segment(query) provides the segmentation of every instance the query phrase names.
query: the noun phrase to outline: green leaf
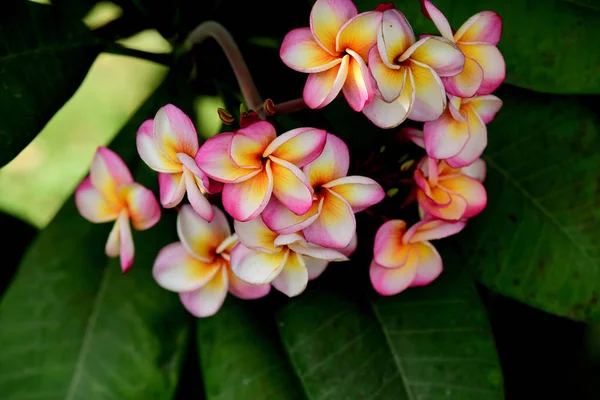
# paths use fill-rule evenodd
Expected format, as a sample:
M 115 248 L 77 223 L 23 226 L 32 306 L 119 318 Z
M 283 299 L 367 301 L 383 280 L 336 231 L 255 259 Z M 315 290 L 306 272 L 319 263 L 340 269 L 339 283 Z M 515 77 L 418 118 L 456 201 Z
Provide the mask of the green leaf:
M 259 398 L 290 400 L 305 398 L 299 382 L 286 358 L 277 335 L 274 318 L 269 306 L 265 300 L 243 302 L 229 295 L 224 305 L 215 316 L 199 320 L 197 325 L 198 335 L 198 346 L 207 399 L 253 400 Z
M 92 224 L 80 217 L 71 198 L 49 226 L 39 234 L 21 263 L 16 277 L 0 303 L 0 346 L 3 350 L 0 355 L 0 392 L 5 400 L 31 399 L 60 400 L 117 398 L 122 400 L 169 399 L 174 391 L 188 326 L 186 316 L 176 295 L 161 288 L 154 282 L 151 273 L 152 262 L 161 246 L 176 240 L 174 215 L 167 213 L 158 225 L 147 231 L 134 233 L 136 252 L 135 264 L 127 274 L 121 274 L 118 259 L 107 259 L 103 252 L 111 224 Z M 169 101 L 191 105 L 191 98 L 169 79 L 141 109 L 140 109 L 111 146 L 128 164 L 144 165 L 136 159 L 135 132 L 143 120 L 153 116 L 158 107 Z M 140 183 L 156 185 L 156 175 L 144 166 L 131 171 Z
M 3 249 L 2 256 L 2 267 L 0 270 L 0 297 L 6 288 L 16 272 L 18 263 L 26 249 L 29 245 L 37 233 L 37 229 L 33 226 L 13 216 L 0 212 L 0 231 L 4 237 L 11 237 L 10 245 Z
M 395 297 L 365 296 L 348 275 L 360 271 L 360 287 L 368 281 L 365 260 L 358 262 L 333 264 L 324 276 L 310 283 L 306 292 L 288 302 L 276 313 L 277 325 L 288 359 L 283 355 L 269 315 L 269 306 L 258 302 L 228 302 L 216 316 L 199 322 L 199 344 L 204 381 L 209 399 L 251 399 L 269 394 L 267 398 L 342 399 L 419 399 L 424 398 L 479 399 L 503 399 L 501 373 L 486 315 L 472 281 L 465 273 L 455 268 L 448 268 L 436 282 L 425 288 L 413 288 Z M 451 253 L 443 259 L 452 267 L 456 263 L 456 255 Z
M 521 90 L 507 88 L 499 94 L 504 102 L 503 108 L 488 129 L 489 145 L 484 154 L 487 161 L 488 173 L 485 184 L 488 194 L 488 204 L 483 213 L 472 220 L 456 240 L 463 249 L 468 261 L 467 265 L 482 282 L 493 290 L 527 303 L 548 312 L 580 320 L 600 320 L 600 247 L 597 236 L 600 229 L 600 139 L 598 114 L 576 98 L 564 98 L 538 95 Z
M 600 93 L 600 47 L 596 39 L 600 33 L 600 12 L 561 0 L 486 0 L 470 1 L 436 0 L 432 2 L 447 16 L 452 27 L 456 30 L 471 16 L 481 11 L 488 10 L 496 11 L 503 18 L 503 32 L 499 47 L 505 59 L 507 71 L 506 82 L 519 86 L 542 92 L 571 94 L 578 93 Z M 440 35 L 433 24 L 422 15 L 419 0 L 395 1 L 397 6 L 406 16 L 417 34 L 431 33 Z M 360 11 L 370 10 L 379 4 L 380 0 L 357 0 L 356 3 Z
M 81 83 L 92 63 L 103 47 L 78 19 L 69 18 L 52 7 L 27 1 L 14 1 L 9 3 L 0 16 L 0 41 L 4 43 L 0 50 L 0 101 L 2 105 L 0 109 L 0 118 L 3 122 L 0 126 L 0 167 L 9 162 L 35 137 L 48 121 L 72 95 Z

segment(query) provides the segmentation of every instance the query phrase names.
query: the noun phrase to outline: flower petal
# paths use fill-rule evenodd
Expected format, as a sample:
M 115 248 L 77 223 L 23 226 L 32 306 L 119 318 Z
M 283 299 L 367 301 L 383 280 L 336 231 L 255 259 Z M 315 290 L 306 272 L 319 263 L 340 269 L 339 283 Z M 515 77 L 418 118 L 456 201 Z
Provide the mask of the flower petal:
M 378 230 L 375 237 L 374 246 L 374 259 L 376 263 L 385 268 L 396 268 L 405 264 L 408 257 L 410 246 L 403 244 L 403 237 L 406 231 L 406 223 L 401 220 L 391 220 L 384 223 Z
M 414 82 L 415 93 L 414 102 L 410 111 L 408 118 L 415 121 L 425 122 L 435 120 L 441 116 L 446 107 L 446 95 L 442 81 L 432 68 L 426 65 L 411 59 L 409 61 L 412 75 Z
M 483 11 L 469 18 L 458 30 L 454 36 L 456 42 L 474 42 L 485 43 L 493 45 L 497 45 L 499 43 L 502 31 L 502 19 L 496 12 L 490 11 Z
M 383 63 L 390 67 L 395 66 L 398 58 L 415 42 L 415 36 L 413 31 L 404 14 L 395 9 L 391 9 L 383 12 L 381 27 L 378 31 L 377 44 L 376 49 L 381 58 Z
M 291 163 L 300 168 L 315 160 L 323 152 L 327 139 L 327 133 L 325 130 L 313 128 L 297 128 L 284 133 L 273 140 L 264 152 L 262 157 L 273 156 Z
M 453 118 L 450 112 L 448 111 L 443 113 L 441 117 L 434 121 L 426 122 L 423 128 L 423 133 L 425 148 L 429 157 L 436 159 L 444 159 L 452 157 L 458 154 L 465 146 L 470 137 L 468 121 L 459 121 Z
M 483 69 L 475 60 L 470 57 L 466 56 L 463 70 L 458 74 L 454 76 L 442 78 L 446 92 L 449 94 L 463 98 L 473 97 L 481 85 L 483 80 Z
M 261 214 L 262 219 L 265 224 L 270 229 L 280 234 L 289 234 L 297 232 L 305 228 L 316 220 L 320 213 L 320 209 L 322 206 L 322 200 L 313 202 L 311 209 L 303 215 L 296 215 L 274 197 L 272 197 L 266 208 L 265 208 Z
M 240 168 L 236 165 L 229 155 L 230 145 L 234 134 L 228 132 L 216 135 L 206 140 L 197 153 L 195 160 L 199 168 L 210 177 L 220 182 L 228 183 L 235 182 L 246 179 L 256 173 L 254 169 Z
M 216 254 L 216 249 L 224 240 L 230 236 L 231 232 L 229 225 L 225 216 L 221 210 L 214 206 L 212 208 L 214 215 L 212 222 L 208 222 L 195 212 L 190 205 L 183 205 L 178 213 L 177 222 L 177 230 L 179 238 L 188 252 L 200 260 L 205 262 L 209 262 L 213 260 Z
M 175 162 L 177 153 L 185 153 L 194 158 L 198 150 L 198 136 L 193 123 L 187 115 L 181 110 L 172 104 L 168 104 L 159 109 L 154 119 L 154 133 L 159 147 L 166 156 Z
M 447 179 L 441 180 L 440 183 L 446 189 L 457 194 L 465 200 L 467 204 L 467 206 L 460 218 L 470 218 L 480 213 L 485 207 L 487 203 L 487 196 L 485 188 L 480 182 L 473 178 L 463 175 Z M 454 201 L 455 196 L 452 196 Z
M 505 79 L 506 69 L 504 58 L 496 46 L 487 44 L 472 44 L 460 43 L 459 46 L 463 53 L 477 62 L 483 71 L 483 79 L 480 86 L 477 90 L 477 94 L 482 95 L 486 95 L 491 93 L 496 90 Z
M 368 11 L 360 14 L 347 21 L 337 34 L 336 43 L 336 51 L 341 52 L 350 50 L 356 53 L 363 61 L 367 59 L 369 50 L 376 44 L 377 36 L 382 20 L 382 13 L 377 11 Z
M 377 126 L 386 129 L 395 127 L 401 124 L 409 116 L 415 101 L 414 77 L 411 71 L 407 70 L 405 82 L 401 93 L 399 97 L 391 103 L 387 103 L 376 95 L 372 98 L 371 102 L 366 105 L 362 112 Z
M 362 211 L 375 204 L 379 203 L 385 196 L 385 192 L 381 186 L 373 179 L 361 176 L 348 176 L 348 177 L 339 178 L 322 186 L 327 188 L 341 196 L 352 208 L 355 213 Z
M 271 283 L 274 288 L 290 297 L 296 296 L 303 292 L 307 285 L 308 281 L 308 273 L 302 256 L 300 256 L 293 252 L 288 255 L 287 261 L 280 272 Z
M 134 244 L 130 225 L 128 216 L 126 212 L 122 211 L 117 221 L 119 225 L 119 240 L 120 260 L 121 268 L 123 273 L 127 272 L 133 264 L 134 258 Z
M 469 165 L 465 167 L 461 168 L 461 173 L 482 182 L 485 180 L 486 174 L 486 164 L 483 159 L 479 158 Z
M 473 109 L 473 108 L 467 105 L 465 109 L 468 119 L 469 138 L 468 140 L 458 154 L 446 160 L 449 166 L 456 168 L 460 168 L 468 165 L 472 163 L 480 157 L 487 145 L 487 128 L 477 113 Z
M 303 230 L 306 240 L 324 247 L 335 248 L 344 248 L 349 244 L 356 229 L 356 224 L 354 214 L 350 205 L 337 194 L 327 189 L 323 189 L 323 197 L 324 199 L 321 213 L 317 219 L 310 225 Z
M 441 257 L 433 245 L 428 242 L 415 244 L 415 246 L 418 253 L 418 264 L 416 270 L 416 274 L 410 285 L 411 287 L 426 286 L 436 279 L 441 273 L 443 269 L 443 266 Z
M 229 292 L 235 296 L 241 299 L 247 300 L 256 299 L 266 296 L 270 292 L 271 288 L 271 284 L 256 285 L 252 285 L 245 282 L 236 276 L 229 270 L 228 276 L 229 284 Z
M 310 28 L 298 28 L 291 31 L 285 36 L 280 49 L 280 56 L 283 62 L 289 67 L 299 72 L 312 73 L 325 71 L 341 62 L 341 57 L 334 56 L 325 50 L 315 39 Z
M 347 257 L 349 257 L 356 251 L 358 243 L 357 241 L 357 237 L 356 232 L 355 234 L 348 245 L 344 248 L 343 249 L 339 249 L 340 253 L 344 254 Z
M 226 297 L 228 289 L 228 273 L 226 268 L 222 267 L 207 284 L 196 290 L 189 292 L 184 292 L 179 294 L 180 299 L 185 308 L 193 315 L 197 317 L 208 317 L 214 315 L 221 307 Z
M 193 175 L 195 180 L 199 183 L 195 184 L 200 187 L 203 191 L 207 191 L 211 185 L 209 177 L 197 166 L 195 159 L 186 154 L 182 153 L 178 153 L 177 158 L 181 163 L 185 169 L 186 169 Z
M 249 249 L 240 242 L 233 249 L 230 256 L 231 267 L 233 272 L 237 277 L 250 284 L 263 284 L 270 283 L 280 273 L 288 259 L 289 249 L 275 253 L 271 253 Z
M 450 40 L 454 40 L 452 30 L 448 21 L 441 11 L 435 7 L 431 1 L 427 0 L 421 0 L 421 5 L 423 14 L 434 23 L 434 24 L 443 37 Z
M 304 241 L 302 237 L 299 235 L 300 240 L 291 241 L 288 245 L 289 248 L 298 254 L 304 255 L 315 258 L 320 259 L 331 261 L 346 261 L 349 259 L 340 251 L 320 246 L 313 243 L 308 242 Z M 281 237 L 285 235 L 279 236 Z
M 181 171 L 181 165 L 175 160 L 171 160 L 159 147 L 153 130 L 154 122 L 152 118 L 143 122 L 138 130 L 136 136 L 136 144 L 138 152 L 143 161 L 152 169 L 159 172 L 171 173 Z
M 313 203 L 313 191 L 307 179 L 300 169 L 287 161 L 271 156 L 271 168 L 273 179 L 273 195 L 292 212 L 298 215 L 302 215 L 309 211 Z
M 182 172 L 177 173 L 158 173 L 159 189 L 159 195 L 162 206 L 166 208 L 171 208 L 177 206 L 182 200 L 186 192 L 186 187 Z
M 350 55 L 345 55 L 342 59 L 341 63 L 325 71 L 310 74 L 306 82 L 303 92 L 303 98 L 308 107 L 315 109 L 324 107 L 336 98 L 345 83 L 348 73 L 348 68 L 350 59 Z
M 271 162 L 269 159 L 264 168 L 259 173 L 247 180 L 237 183 L 228 183 L 224 185 L 222 196 L 222 202 L 225 209 L 234 219 L 241 221 L 248 221 L 258 215 L 263 211 L 271 197 L 273 190 L 273 178 L 271 168 Z
M 92 184 L 91 179 L 88 175 L 77 188 L 75 192 L 75 201 L 77 209 L 82 216 L 90 222 L 97 223 L 112 221 L 116 220 L 118 218 L 121 208 L 117 204 L 109 203 L 97 189 Z
M 347 101 L 351 108 L 359 113 L 363 109 L 365 104 L 372 98 L 374 92 L 371 83 L 371 79 L 369 75 L 369 71 L 365 62 L 360 56 L 353 51 L 349 49 L 345 51 L 351 56 L 348 68 L 348 74 L 342 90 Z
M 403 291 L 411 285 L 416 275 L 418 260 L 418 256 L 410 257 L 411 261 L 398 268 L 386 268 L 379 265 L 373 260 L 371 264 L 369 273 L 371 282 L 375 290 L 381 295 L 388 296 L 397 294 Z M 411 252 L 416 254 L 415 251 Z
M 317 0 L 314 4 L 310 16 L 310 27 L 313 34 L 321 45 L 332 54 L 336 54 L 336 36 L 344 24 L 353 17 L 357 15 L 357 8 L 351 0 Z
M 466 226 L 466 221 L 456 221 L 456 222 L 435 219 L 431 220 L 424 220 L 417 223 L 410 228 L 403 237 L 403 243 L 414 243 L 440 239 L 448 237 L 458 233 Z
M 423 135 L 423 131 L 416 128 L 406 127 L 401 130 L 401 135 L 403 135 L 409 138 L 413 143 L 422 148 L 425 148 L 424 138 Z
M 105 246 L 105 254 L 109 257 L 114 258 L 112 257 L 117 257 L 120 253 L 120 224 L 118 219 L 113 225 L 109 234 L 109 236 Z
M 307 256 L 303 256 L 303 258 L 307 272 L 308 280 L 313 280 L 320 276 L 325 270 L 329 263 L 329 261 L 325 260 L 318 259 L 311 257 Z
M 387 102 L 391 102 L 398 98 L 402 91 L 406 77 L 407 71 L 406 67 L 393 66 L 397 68 L 391 68 L 384 63 L 376 47 L 373 47 L 369 52 L 369 69 L 376 83 L 382 99 Z
M 465 217 L 463 216 L 468 205 L 465 199 L 459 195 L 455 194 L 450 194 L 446 191 L 435 187 L 433 196 L 428 196 L 421 190 L 417 190 L 417 199 L 418 203 L 426 213 L 436 218 L 455 221 Z M 447 197 L 448 200 L 439 201 L 442 194 Z
M 465 63 L 465 56 L 453 41 L 438 37 L 429 36 L 422 39 L 411 46 L 402 56 L 398 61 L 403 61 L 409 58 L 420 62 L 430 67 L 441 77 L 456 75 L 462 71 Z
M 229 152 L 231 158 L 236 165 L 243 168 L 260 168 L 262 165 L 262 155 L 269 145 L 276 137 L 276 132 L 274 127 L 268 121 L 259 121 L 237 131 L 232 137 Z
M 152 273 L 154 278 L 160 286 L 168 290 L 176 292 L 185 292 L 198 289 L 207 283 L 219 270 L 222 265 L 222 260 L 218 259 L 213 262 L 204 262 L 194 257 L 189 253 L 181 242 L 176 242 L 168 245 L 160 250 L 154 263 Z
M 309 164 L 305 166 L 303 170 L 313 188 L 319 187 L 333 180 L 346 176 L 349 168 L 350 161 L 348 148 L 344 141 L 335 135 L 328 133 L 326 143 L 320 156 Z
M 234 221 L 234 228 L 241 242 L 249 249 L 274 253 L 281 251 L 274 243 L 279 234 L 269 229 L 259 216 L 246 222 Z
M 119 191 L 119 197 L 124 199 L 126 205 L 134 228 L 140 231 L 148 229 L 154 226 L 161 219 L 161 208 L 152 191 L 137 183 L 133 183 L 123 186 Z
M 199 187 L 198 180 L 190 171 L 186 169 L 183 174 L 188 200 L 195 213 L 208 222 L 212 221 L 214 217 L 214 213 L 210 203 Z
M 500 100 L 497 96 L 491 95 L 487 95 L 483 96 L 476 96 L 468 99 L 464 99 L 463 103 L 471 106 L 485 124 L 489 124 L 493 120 L 503 104 L 502 100 Z
M 117 190 L 120 186 L 132 183 L 133 179 L 128 168 L 121 158 L 113 151 L 105 147 L 98 147 L 90 168 L 90 175 L 91 183 L 102 195 L 108 201 L 116 205 L 120 204 L 117 194 Z

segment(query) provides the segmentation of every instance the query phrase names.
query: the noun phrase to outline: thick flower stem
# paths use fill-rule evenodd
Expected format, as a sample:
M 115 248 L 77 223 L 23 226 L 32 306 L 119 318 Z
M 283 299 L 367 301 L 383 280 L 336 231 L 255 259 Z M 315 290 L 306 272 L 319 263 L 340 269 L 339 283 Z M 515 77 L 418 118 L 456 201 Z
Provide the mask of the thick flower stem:
M 288 114 L 303 110 L 308 107 L 305 102 L 303 98 L 296 99 L 277 104 L 274 106 L 276 114 Z
M 213 38 L 219 45 L 225 54 L 233 70 L 244 98 L 247 104 L 249 109 L 255 110 L 264 119 L 264 113 L 262 109 L 263 102 L 246 64 L 237 45 L 229 32 L 224 26 L 214 21 L 206 21 L 197 26 L 190 34 L 186 41 L 186 45 L 190 50 L 195 44 L 199 44 L 208 38 Z

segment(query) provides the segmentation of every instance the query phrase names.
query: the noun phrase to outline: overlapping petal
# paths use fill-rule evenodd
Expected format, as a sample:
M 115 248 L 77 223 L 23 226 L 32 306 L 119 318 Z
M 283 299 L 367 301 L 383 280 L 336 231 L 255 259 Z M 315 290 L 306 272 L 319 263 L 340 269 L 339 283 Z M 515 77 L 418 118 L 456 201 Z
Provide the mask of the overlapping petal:
M 229 284 L 229 292 L 235 296 L 241 299 L 248 300 L 253 299 L 257 299 L 266 296 L 270 292 L 271 286 L 270 284 L 258 285 L 252 285 L 245 282 L 233 274 L 229 268 L 228 278 Z
M 341 62 L 341 58 L 333 55 L 324 49 L 315 39 L 310 28 L 298 28 L 291 31 L 285 36 L 280 49 L 280 56 L 283 62 L 289 67 L 299 72 L 312 73 L 321 72 L 329 69 Z
M 271 160 L 268 160 L 262 170 L 257 174 L 241 182 L 235 183 L 229 183 L 223 186 L 222 198 L 224 209 L 235 219 L 241 221 L 246 221 L 252 219 L 263 211 L 270 199 L 273 189 L 273 177 L 271 169 Z
M 133 183 L 122 186 L 119 190 L 119 197 L 123 199 L 126 205 L 133 227 L 137 230 L 145 230 L 150 228 L 156 224 L 160 219 L 161 215 L 161 210 L 157 200 L 152 191 L 137 183 Z
M 463 103 L 470 106 L 480 117 L 484 124 L 489 124 L 495 117 L 497 113 L 503 105 L 502 101 L 496 96 L 492 95 L 486 95 L 484 96 L 477 96 L 467 99 L 463 99 Z
M 118 224 L 119 248 L 120 262 L 121 268 L 123 273 L 127 272 L 133 264 L 135 250 L 134 249 L 134 245 L 128 214 L 124 209 L 117 220 L 116 224 Z
M 422 11 L 424 15 L 428 18 L 434 23 L 436 27 L 443 37 L 450 40 L 454 39 L 453 35 L 452 30 L 446 18 L 441 12 L 440 10 L 435 7 L 431 1 L 427 0 L 421 0 Z
M 356 229 L 356 223 L 353 210 L 347 202 L 337 194 L 328 189 L 323 189 L 323 203 L 321 212 L 318 218 L 310 225 L 303 230 L 306 240 L 313 243 L 326 247 L 335 248 L 344 248 L 349 244 Z
M 178 213 L 177 222 L 177 229 L 178 235 L 184 247 L 196 258 L 205 262 L 210 262 L 214 259 L 217 249 L 222 242 L 230 236 L 231 232 L 229 225 L 225 216 L 221 210 L 214 206 L 212 206 L 214 218 L 211 222 L 208 222 L 195 212 L 190 205 L 183 205 Z
M 380 202 L 385 196 L 385 192 L 381 186 L 377 182 L 370 178 L 361 176 L 349 176 L 340 178 L 323 185 L 324 189 L 325 187 L 341 196 L 352 208 L 355 213 L 362 211 L 371 206 Z
M 168 173 L 181 172 L 181 165 L 175 160 L 170 159 L 160 148 L 157 142 L 156 136 L 154 134 L 154 122 L 152 118 L 143 122 L 136 134 L 136 144 L 138 152 L 143 161 L 152 169 L 159 172 Z
M 229 151 L 232 160 L 238 167 L 247 168 L 260 168 L 262 164 L 262 155 L 266 148 L 276 137 L 276 132 L 274 127 L 268 121 L 259 121 L 237 131 L 233 136 L 231 140 Z
M 107 201 L 116 204 L 121 204 L 117 194 L 118 188 L 123 185 L 133 183 L 133 179 L 129 170 L 121 158 L 113 151 L 105 147 L 99 147 L 94 156 L 90 170 L 90 177 L 91 183 L 102 195 Z
M 423 122 L 435 120 L 441 116 L 446 107 L 446 95 L 443 84 L 440 78 L 431 67 L 417 61 L 409 59 L 409 63 L 413 78 L 415 93 L 414 101 L 408 117 L 412 120 Z
M 440 239 L 451 236 L 460 232 L 466 225 L 466 221 L 456 221 L 456 222 L 434 219 L 432 220 L 423 220 L 414 225 L 408 230 L 406 232 L 403 238 L 403 243 L 414 243 Z
M 358 13 L 355 4 L 350 0 L 317 0 L 313 6 L 310 16 L 310 27 L 312 32 L 320 44 L 328 51 L 332 54 L 336 54 L 336 38 L 340 30 L 344 24 Z
M 458 168 L 466 166 L 474 162 L 483 152 L 487 145 L 487 128 L 477 113 L 470 106 L 466 106 L 465 109 L 468 121 L 468 131 L 469 137 L 465 144 L 458 154 L 446 160 L 449 165 L 454 168 Z
M 371 282 L 375 290 L 381 295 L 388 296 L 397 294 L 403 291 L 411 285 L 416 275 L 417 271 L 418 257 L 414 251 L 415 256 L 409 258 L 409 260 L 402 267 L 396 268 L 386 268 L 378 264 L 373 260 L 371 264 L 369 273 Z
M 275 198 L 272 197 L 266 208 L 265 208 L 261 214 L 262 219 L 269 229 L 280 234 L 288 234 L 300 231 L 314 222 L 318 217 L 321 211 L 323 200 L 315 201 L 309 211 L 302 215 L 295 214 Z
M 187 154 L 193 158 L 198 150 L 198 137 L 193 123 L 187 115 L 181 110 L 172 104 L 168 104 L 158 110 L 154 120 L 154 133 L 159 147 L 165 155 L 174 161 L 178 153 Z
M 311 209 L 313 201 L 313 191 L 306 177 L 299 168 L 287 161 L 274 157 L 270 157 L 270 166 L 273 178 L 273 195 L 292 212 L 298 215 L 302 215 Z
M 465 61 L 463 70 L 458 75 L 442 78 L 446 90 L 449 94 L 463 98 L 473 97 L 483 82 L 484 72 L 481 66 L 472 58 L 468 56 L 465 56 Z
M 465 55 L 476 61 L 478 65 L 482 68 L 483 74 L 483 78 L 481 84 L 477 90 L 477 94 L 482 95 L 486 95 L 491 93 L 498 88 L 505 78 L 506 68 L 504 58 L 496 46 L 488 44 L 472 43 L 474 44 L 460 43 L 457 45 Z
M 122 208 L 117 204 L 111 203 L 106 200 L 100 191 L 98 191 L 92 184 L 91 179 L 88 175 L 77 188 L 75 192 L 75 203 L 80 214 L 90 222 L 97 223 L 112 221 L 117 219 Z
M 497 45 L 499 43 L 502 31 L 502 19 L 496 12 L 490 11 L 483 11 L 469 18 L 458 30 L 454 36 L 455 42 L 470 42 L 485 43 L 493 45 Z
M 456 75 L 462 71 L 465 63 L 465 56 L 453 41 L 443 38 L 430 36 L 422 39 L 415 43 L 403 54 L 399 60 L 401 62 L 409 58 L 431 67 L 439 77 L 452 76 Z
M 189 292 L 182 292 L 179 294 L 181 302 L 188 311 L 193 315 L 197 317 L 206 317 L 214 315 L 221 307 L 226 297 L 229 283 L 227 269 L 223 266 L 212 278 L 208 283 L 193 291 Z
M 390 220 L 383 224 L 376 233 L 374 245 L 374 259 L 376 263 L 382 267 L 389 268 L 396 268 L 405 264 L 408 258 L 410 248 L 403 243 L 403 237 L 406 231 L 406 223 L 401 220 Z
M 241 242 L 248 248 L 255 250 L 264 251 L 272 253 L 276 253 L 282 250 L 275 245 L 275 239 L 280 235 L 268 228 L 261 218 L 258 217 L 245 222 L 234 220 L 234 228 Z
M 412 72 L 409 68 L 406 73 L 406 79 L 400 95 L 397 99 L 390 103 L 385 102 L 383 99 L 376 95 L 373 98 L 370 103 L 365 106 L 363 113 L 377 126 L 386 129 L 395 127 L 401 124 L 411 113 L 412 108 L 415 103 L 415 98 L 416 92 L 414 88 L 414 80 Z
M 184 168 L 183 176 L 187 193 L 187 197 L 192 207 L 196 213 L 208 222 L 212 221 L 214 216 L 213 210 L 210 203 L 204 195 L 199 186 L 201 184 L 198 178 L 188 170 Z
M 470 218 L 480 213 L 485 207 L 487 203 L 487 195 L 485 189 L 481 183 L 475 179 L 464 175 L 461 175 L 446 179 L 440 182 L 443 187 L 452 192 L 457 194 L 466 200 L 467 206 L 460 218 Z M 458 218 L 448 218 L 451 219 L 460 219 Z
M 219 259 L 213 262 L 208 262 L 202 261 L 192 255 L 181 242 L 175 242 L 164 247 L 159 253 L 154 263 L 153 270 L 153 277 L 161 287 L 174 292 L 186 292 L 198 289 L 203 286 L 212 279 L 222 266 L 222 261 Z
M 345 51 L 351 56 L 349 63 L 347 77 L 342 89 L 344 95 L 348 103 L 352 109 L 358 112 L 362 111 L 365 105 L 373 96 L 373 89 L 371 85 L 371 80 L 369 75 L 369 71 L 365 62 L 359 55 L 351 50 L 349 49 Z
M 308 282 L 308 272 L 302 256 L 294 252 L 290 252 L 286 262 L 281 271 L 272 281 L 271 283 L 274 288 L 290 297 L 296 296 L 304 291 Z
M 318 109 L 324 107 L 333 101 L 337 96 L 343 87 L 349 72 L 350 55 L 346 55 L 342 58 L 341 63 L 325 71 L 310 74 L 307 79 L 303 92 L 303 98 L 307 106 L 313 109 Z
M 377 85 L 379 93 L 382 99 L 388 103 L 393 101 L 399 97 L 403 89 L 407 74 L 407 67 L 396 65 L 387 65 L 383 60 L 379 52 L 375 46 L 370 50 L 368 59 L 369 63 L 369 69 Z
M 338 178 L 345 177 L 348 171 L 350 161 L 348 148 L 342 139 L 332 134 L 327 134 L 326 143 L 320 156 L 308 165 L 304 167 L 304 172 L 308 178 L 310 183 L 313 188 L 321 186 Z
M 186 192 L 186 187 L 182 172 L 176 173 L 163 173 L 159 172 L 158 175 L 160 201 L 163 207 L 168 208 L 174 207 L 181 202 Z
M 383 12 L 380 28 L 378 31 L 376 50 L 383 63 L 390 68 L 396 67 L 396 61 L 415 41 L 415 37 L 412 28 L 404 15 L 396 9 L 390 9 Z
M 476 160 L 476 161 L 469 165 L 460 169 L 461 173 L 462 173 L 481 182 L 485 181 L 486 173 L 486 162 L 480 158 Z
M 269 283 L 280 273 L 286 263 L 288 258 L 289 250 L 286 249 L 275 253 L 271 253 L 250 249 L 240 242 L 233 249 L 230 255 L 230 261 L 232 270 L 235 275 L 244 281 L 248 283 L 257 285 Z
M 258 173 L 259 169 L 239 168 L 230 157 L 230 146 L 234 133 L 221 133 L 206 140 L 197 153 L 195 160 L 200 169 L 210 177 L 217 181 L 226 183 L 242 181 L 249 178 Z
M 346 22 L 337 34 L 336 41 L 336 52 L 342 52 L 351 50 L 357 54 L 363 61 L 367 59 L 369 50 L 376 44 L 378 31 L 379 31 L 382 19 L 382 13 L 377 11 L 368 11 L 357 15 Z
M 428 156 L 435 159 L 446 159 L 455 156 L 464 148 L 470 137 L 469 128 L 469 124 L 466 113 L 462 113 L 464 120 L 456 120 L 449 111 L 445 111 L 441 117 L 434 121 L 426 122 L 423 128 L 423 139 Z
M 433 245 L 427 242 L 422 242 L 420 243 L 414 244 L 415 250 L 418 254 L 418 263 L 415 276 L 413 280 L 410 284 L 409 287 L 425 286 L 429 284 L 437 278 L 442 273 L 443 266 L 441 257 Z
M 322 153 L 327 141 L 327 132 L 321 129 L 311 128 L 297 128 L 284 133 L 273 140 L 265 150 L 263 154 L 264 157 L 271 156 L 284 160 L 300 168 L 315 160 Z
M 308 280 L 313 280 L 320 276 L 325 270 L 330 261 L 313 258 L 314 257 L 302 256 L 307 270 Z

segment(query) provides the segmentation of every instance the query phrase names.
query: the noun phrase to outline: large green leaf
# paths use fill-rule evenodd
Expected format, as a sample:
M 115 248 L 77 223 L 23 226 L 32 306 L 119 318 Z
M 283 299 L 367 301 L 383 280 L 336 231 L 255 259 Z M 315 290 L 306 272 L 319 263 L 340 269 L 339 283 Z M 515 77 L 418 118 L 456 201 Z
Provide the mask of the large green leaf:
M 456 240 L 464 250 L 470 268 L 482 282 L 492 289 L 552 313 L 576 319 L 600 320 L 600 247 L 597 235 L 600 229 L 600 135 L 598 115 L 577 99 L 537 95 L 521 90 L 507 88 L 499 94 L 504 102 L 503 108 L 489 127 L 489 146 L 484 154 L 488 164 L 488 175 L 485 183 L 488 193 L 488 205 L 482 214 L 470 221 L 465 231 L 457 236 Z
M 272 308 L 265 300 L 244 303 L 230 295 L 221 310 L 213 317 L 199 320 L 197 327 L 198 331 L 198 344 L 207 400 L 215 399 L 250 400 L 260 398 L 291 400 L 304 398 L 301 386 L 286 358 L 277 336 Z
M 232 399 L 256 398 L 264 393 L 274 393 L 272 398 L 341 399 L 412 399 L 431 398 L 472 399 L 503 399 L 501 373 L 486 315 L 472 281 L 464 273 L 454 268 L 447 271 L 429 287 L 411 289 L 397 296 L 386 298 L 375 295 L 365 296 L 362 287 L 368 281 L 365 260 L 332 265 L 322 278 L 310 283 L 306 292 L 288 302 L 276 313 L 277 325 L 288 360 L 281 353 L 279 341 L 268 331 L 273 328 L 269 316 L 255 310 L 266 306 L 258 304 L 239 305 L 228 301 L 217 316 L 199 323 L 199 343 L 205 383 L 210 399 Z M 448 264 L 456 264 L 457 255 L 450 253 L 444 258 Z M 361 275 L 357 286 L 349 276 L 357 272 Z
M 69 17 L 50 6 L 26 1 L 10 1 L 0 15 L 0 40 L 3 44 L 0 48 L 0 118 L 3 122 L 0 126 L 0 167 L 10 161 L 35 137 L 48 121 L 63 105 L 77 89 L 95 58 L 103 47 L 79 19 Z
M 494 10 L 503 18 L 503 32 L 499 48 L 505 57 L 507 70 L 506 82 L 538 91 L 554 93 L 600 93 L 600 44 L 596 39 L 600 34 L 600 12 L 561 0 L 479 0 L 475 1 L 435 0 L 434 3 L 447 17 L 454 29 L 458 29 L 469 17 L 482 10 Z M 422 15 L 419 0 L 395 1 L 397 6 L 405 15 L 417 33 L 438 33 L 433 24 Z M 356 3 L 361 11 L 370 10 L 382 2 L 378 0 L 357 0 Z M 584 4 L 584 0 L 575 0 Z
M 176 239 L 173 213 L 165 213 L 161 222 L 151 230 L 133 233 L 136 246 L 135 264 L 127 274 L 123 275 L 116 259 L 107 260 L 103 250 L 111 224 L 94 225 L 80 217 L 71 198 L 49 226 L 39 235 L 22 261 L 15 279 L 0 304 L 0 392 L 6 400 L 36 399 L 61 400 L 117 398 L 121 400 L 137 400 L 171 398 L 179 371 L 179 364 L 188 326 L 186 317 L 176 295 L 161 288 L 154 282 L 150 272 L 154 258 L 161 246 Z M 187 104 L 185 94 L 169 80 L 158 91 L 136 114 L 111 146 L 131 165 L 144 165 L 136 160 L 135 132 L 141 122 L 154 114 L 159 107 L 168 101 Z M 144 167 L 131 169 L 137 180 L 147 185 L 156 185 L 156 175 Z

